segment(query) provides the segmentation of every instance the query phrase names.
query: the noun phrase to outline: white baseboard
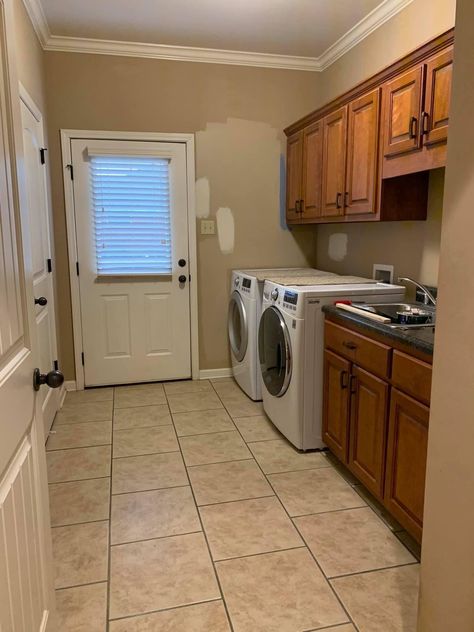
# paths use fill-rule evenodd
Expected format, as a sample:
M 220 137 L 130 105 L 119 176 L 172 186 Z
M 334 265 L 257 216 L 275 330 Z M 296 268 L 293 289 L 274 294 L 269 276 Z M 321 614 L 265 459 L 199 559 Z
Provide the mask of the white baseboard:
M 71 381 L 66 381 L 65 380 L 64 385 L 66 392 L 72 391 L 76 391 L 77 390 L 76 385 L 76 381 L 70 380 Z
M 232 377 L 232 368 L 222 368 L 218 369 L 199 370 L 199 379 L 203 380 L 207 379 L 211 379 L 222 378 Z

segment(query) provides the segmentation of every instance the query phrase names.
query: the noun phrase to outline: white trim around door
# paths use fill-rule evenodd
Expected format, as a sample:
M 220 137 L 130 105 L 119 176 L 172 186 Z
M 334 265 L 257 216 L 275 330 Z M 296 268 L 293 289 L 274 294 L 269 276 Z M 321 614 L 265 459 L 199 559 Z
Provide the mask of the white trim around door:
M 195 207 L 195 161 L 194 134 L 127 132 L 80 130 L 61 130 L 61 142 L 67 233 L 69 260 L 69 271 L 71 292 L 76 382 L 76 390 L 84 390 L 84 369 L 82 363 L 82 329 L 79 284 L 79 280 L 76 270 L 76 264 L 78 260 L 73 183 L 69 166 L 72 162 L 71 141 L 77 139 L 138 141 L 177 143 L 185 144 L 186 152 L 188 233 L 189 237 L 189 270 L 191 278 L 190 290 L 191 360 L 192 379 L 199 379 L 198 312 L 197 263 Z

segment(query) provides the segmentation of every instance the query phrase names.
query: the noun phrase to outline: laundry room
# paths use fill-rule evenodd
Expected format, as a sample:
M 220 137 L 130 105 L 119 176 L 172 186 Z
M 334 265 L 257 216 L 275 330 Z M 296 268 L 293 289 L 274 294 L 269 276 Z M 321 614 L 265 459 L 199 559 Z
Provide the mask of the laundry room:
M 465 501 L 474 482 L 470 445 L 473 398 L 472 340 L 472 141 L 474 12 L 469 0 L 257 0 L 232 4 L 209 0 L 101 0 L 0 0 L 0 109 L 2 144 L 0 212 L 0 489 L 0 629 L 21 632 L 445 632 L 447 620 L 456 632 L 472 632 L 472 504 Z

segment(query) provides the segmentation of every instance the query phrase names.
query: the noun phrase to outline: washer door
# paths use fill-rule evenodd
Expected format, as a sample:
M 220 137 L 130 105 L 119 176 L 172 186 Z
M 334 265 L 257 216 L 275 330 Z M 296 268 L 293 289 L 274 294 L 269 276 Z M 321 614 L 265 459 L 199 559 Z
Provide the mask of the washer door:
M 271 306 L 264 311 L 261 317 L 259 328 L 259 355 L 262 379 L 269 393 L 274 396 L 281 397 L 287 390 L 290 382 L 292 369 L 291 341 L 285 321 L 277 308 Z
M 228 335 L 233 355 L 239 363 L 243 360 L 247 349 L 248 341 L 248 322 L 246 310 L 240 294 L 235 290 L 231 295 L 228 312 Z

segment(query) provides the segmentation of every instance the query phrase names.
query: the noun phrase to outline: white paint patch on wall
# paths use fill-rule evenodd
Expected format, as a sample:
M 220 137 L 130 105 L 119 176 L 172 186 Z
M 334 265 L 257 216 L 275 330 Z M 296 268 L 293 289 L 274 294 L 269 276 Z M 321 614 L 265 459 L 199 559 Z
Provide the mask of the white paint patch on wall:
M 195 184 L 196 216 L 198 219 L 208 218 L 210 214 L 210 186 L 208 178 L 202 177 L 197 179 Z
M 331 260 L 340 262 L 344 260 L 347 254 L 348 236 L 346 233 L 335 233 L 330 236 L 328 243 L 328 255 Z
M 230 208 L 222 207 L 217 210 L 216 217 L 219 246 L 222 254 L 230 254 L 234 252 L 235 232 L 234 218 Z

